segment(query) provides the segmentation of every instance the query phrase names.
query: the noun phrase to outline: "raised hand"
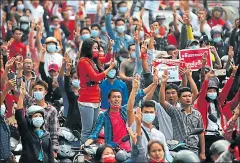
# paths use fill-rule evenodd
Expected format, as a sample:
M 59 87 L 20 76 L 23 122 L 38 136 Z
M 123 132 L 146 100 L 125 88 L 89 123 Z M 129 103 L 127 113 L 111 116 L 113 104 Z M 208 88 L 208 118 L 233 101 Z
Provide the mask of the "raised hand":
M 5 87 L 7 90 L 11 90 L 14 89 L 15 85 L 16 87 L 16 80 L 14 79 L 10 79 L 12 80 L 8 80 L 5 86 Z
M 213 54 L 216 54 L 217 52 L 217 51 L 215 47 L 216 46 L 210 46 L 210 49 Z
M 140 40 L 138 32 L 135 31 L 134 34 L 134 39 L 136 43 L 139 43 Z
M 154 71 L 153 77 L 153 81 L 154 85 L 158 85 L 159 78 L 158 75 L 158 70 L 156 68 Z
M 110 36 L 106 34 L 106 35 L 108 39 L 108 51 L 111 51 L 114 44 L 114 40 L 113 40 L 109 37 Z
M 140 125 L 141 125 L 142 116 L 141 113 L 141 108 L 138 107 L 136 111 L 135 118 L 135 122 Z
M 215 75 L 213 71 L 212 70 L 205 75 L 205 79 L 208 80 L 211 78 L 215 77 Z
M 25 83 L 23 82 L 21 83 L 20 92 L 20 96 L 23 96 L 24 97 L 26 92 L 25 85 Z
M 238 69 L 239 65 L 235 66 L 236 65 L 232 65 L 232 74 L 230 75 L 235 76 L 236 73 Z M 231 61 L 230 63 L 232 64 Z
M 108 14 L 111 14 L 112 12 L 112 1 L 110 0 L 108 2 L 108 6 L 106 10 L 107 15 Z
M 234 50 L 232 46 L 230 46 L 228 52 L 228 60 L 231 61 L 234 56 Z
M 137 143 L 137 134 L 133 132 L 131 128 L 128 127 L 127 129 L 133 143 L 135 146 Z
M 9 59 L 5 65 L 5 69 L 8 70 L 12 67 L 14 63 L 16 58 L 14 57 L 13 56 L 10 60 Z
M 69 57 L 66 61 L 66 71 L 69 71 L 70 73 L 72 65 L 72 61 Z
M 205 57 L 207 57 L 207 53 L 204 53 L 202 57 L 202 67 L 205 67 L 207 62 L 207 58 Z
M 152 25 L 154 24 L 150 25 L 150 37 L 155 37 L 156 33 L 155 35 L 154 29 L 154 25 Z
M 167 83 L 168 77 L 168 70 L 166 70 L 168 69 L 164 70 L 164 72 L 162 76 L 162 80 L 161 78 L 162 83 Z
M 111 59 L 110 64 L 110 66 L 109 66 L 111 69 L 115 67 L 115 64 L 114 59 Z
M 132 88 L 138 89 L 139 87 L 139 75 L 137 74 L 133 80 L 132 83 Z
M 185 71 L 188 78 L 192 76 L 191 65 L 189 63 L 186 67 Z

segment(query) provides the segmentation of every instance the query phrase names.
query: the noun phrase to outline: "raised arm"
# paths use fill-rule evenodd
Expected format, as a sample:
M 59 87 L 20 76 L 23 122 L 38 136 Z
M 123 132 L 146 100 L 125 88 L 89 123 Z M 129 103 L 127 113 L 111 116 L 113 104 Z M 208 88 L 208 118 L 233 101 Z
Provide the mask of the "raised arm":
M 127 114 L 128 118 L 127 119 L 129 128 L 131 126 L 134 121 L 134 112 L 133 107 L 134 109 L 135 98 L 137 91 L 139 87 L 139 77 L 137 74 L 136 76 L 132 83 L 132 90 L 129 97 L 127 107 Z
M 191 67 L 189 64 L 186 69 L 186 75 L 188 79 L 190 86 L 191 87 L 193 96 L 192 99 L 193 103 L 195 101 L 198 95 L 198 90 L 195 82 L 192 77 L 192 74 Z
M 111 23 L 112 14 L 111 16 L 112 10 L 112 1 L 110 0 L 108 2 L 108 7 L 106 11 L 105 19 L 106 29 L 108 33 L 108 35 L 109 35 L 111 39 L 115 40 L 115 31 L 114 33 Z
M 156 69 L 153 76 L 153 85 L 151 89 L 146 95 L 144 100 L 147 101 L 148 100 L 152 100 L 152 97 L 158 85 L 158 72 Z
M 162 76 L 161 84 L 160 89 L 159 95 L 160 97 L 160 103 L 163 107 L 165 110 L 168 106 L 168 103 L 165 99 L 165 90 L 168 78 L 168 72 L 169 71 L 165 70 Z
M 222 63 L 220 58 L 215 47 L 216 46 L 211 46 L 210 49 L 211 51 L 214 55 L 216 63 L 215 62 L 214 68 L 219 69 L 223 68 L 222 67 Z
M 136 68 L 135 66 L 134 74 L 141 74 L 143 68 L 142 67 L 142 60 L 140 58 L 140 49 L 139 40 L 140 42 L 139 38 L 140 40 L 139 35 L 139 31 L 135 31 L 134 37 L 135 41 L 135 46 L 136 60 Z

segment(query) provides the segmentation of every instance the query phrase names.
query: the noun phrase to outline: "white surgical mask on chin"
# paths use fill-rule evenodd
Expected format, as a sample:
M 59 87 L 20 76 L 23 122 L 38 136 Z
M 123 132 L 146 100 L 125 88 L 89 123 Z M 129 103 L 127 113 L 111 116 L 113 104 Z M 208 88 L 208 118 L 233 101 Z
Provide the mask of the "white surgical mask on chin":
M 5 114 L 6 110 L 6 107 L 3 103 L 1 106 L 0 116 L 3 116 Z

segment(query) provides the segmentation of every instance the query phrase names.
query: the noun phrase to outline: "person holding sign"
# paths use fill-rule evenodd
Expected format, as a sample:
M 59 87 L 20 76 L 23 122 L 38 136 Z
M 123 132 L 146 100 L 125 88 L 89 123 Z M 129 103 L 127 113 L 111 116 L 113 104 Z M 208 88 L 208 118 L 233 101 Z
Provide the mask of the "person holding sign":
M 190 83 L 191 89 L 187 87 L 183 87 L 178 90 L 178 94 L 179 100 L 181 106 L 179 107 L 173 106 L 166 101 L 165 98 L 165 91 L 168 78 L 168 74 L 167 70 L 165 70 L 162 76 L 160 91 L 161 96 L 160 97 L 160 103 L 171 118 L 171 120 L 173 127 L 173 139 L 177 140 L 181 142 L 185 141 L 186 144 L 193 147 L 197 147 L 199 142 L 200 144 L 200 151 L 196 150 L 197 149 L 192 149 L 197 156 L 199 151 L 200 155 L 199 156 L 201 160 L 205 160 L 205 147 L 204 134 L 202 133 L 199 135 L 195 135 L 189 136 L 186 140 L 186 136 L 189 135 L 194 128 L 202 128 L 203 126 L 202 118 L 200 112 L 196 110 L 192 107 L 192 104 L 196 97 L 192 94 L 198 92 L 196 85 L 192 78 L 192 73 L 190 69 L 188 68 L 186 73 L 188 77 Z

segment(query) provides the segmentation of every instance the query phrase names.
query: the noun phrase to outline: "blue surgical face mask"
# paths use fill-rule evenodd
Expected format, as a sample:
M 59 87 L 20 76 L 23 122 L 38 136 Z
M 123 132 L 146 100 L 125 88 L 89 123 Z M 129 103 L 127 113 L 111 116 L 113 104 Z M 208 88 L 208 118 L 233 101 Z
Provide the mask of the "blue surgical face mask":
M 136 29 L 136 25 L 132 25 L 131 28 L 132 32 L 133 31 Z
M 23 24 L 22 25 L 21 23 L 20 28 L 25 31 L 29 28 L 29 25 L 25 23 Z
M 149 124 L 153 122 L 155 118 L 155 114 L 149 113 L 143 113 L 142 115 L 142 119 L 145 123 Z
M 52 44 L 48 44 L 50 45 L 47 45 L 47 51 L 50 53 L 56 52 L 56 45 Z
M 215 100 L 217 97 L 217 92 L 209 92 L 208 94 L 207 92 L 207 97 L 211 99 L 211 100 Z
M 135 59 L 136 57 L 136 53 L 134 52 L 130 54 L 131 58 Z
M 121 14 L 125 14 L 127 11 L 127 7 L 119 7 L 119 13 Z
M 72 82 L 73 87 L 78 88 L 79 88 L 80 82 L 78 79 L 73 79 Z
M 44 99 L 44 93 L 41 91 L 37 91 L 33 92 L 33 94 L 34 98 L 38 101 L 40 101 Z
M 123 34 L 125 30 L 125 26 L 117 26 L 116 28 L 118 32 L 122 34 L 122 32 Z
M 24 5 L 23 4 L 19 4 L 18 6 L 17 4 L 17 10 L 22 11 L 24 9 Z
M 140 39 L 144 39 L 144 31 L 140 31 L 140 35 L 139 33 L 140 36 Z
M 58 45 L 55 52 L 57 53 L 61 51 L 60 45 L 59 47 Z
M 108 73 L 107 76 L 108 78 L 113 79 L 116 75 L 116 70 L 115 69 L 111 69 Z
M 119 56 L 119 60 L 122 62 L 128 58 L 125 58 L 121 56 Z
M 38 128 L 40 128 L 43 124 L 44 122 L 43 117 L 36 117 L 32 118 L 33 125 Z
M 94 39 L 95 38 L 99 36 L 99 31 L 97 30 L 91 30 L 91 35 Z
M 101 31 L 105 33 L 107 32 L 106 27 L 107 26 L 103 26 L 102 28 L 101 26 Z
M 90 38 L 90 34 L 85 34 L 81 36 L 81 39 L 84 41 L 89 38 Z
M 222 42 L 220 41 L 222 40 L 221 37 L 217 37 L 212 40 L 216 43 Z
M 189 47 L 191 49 L 198 49 L 200 47 L 195 45 L 194 45 Z
M 154 32 L 155 34 L 159 34 L 159 29 L 155 29 Z
M 0 116 L 3 116 L 5 114 L 6 110 L 6 107 L 3 103 L 1 106 Z

